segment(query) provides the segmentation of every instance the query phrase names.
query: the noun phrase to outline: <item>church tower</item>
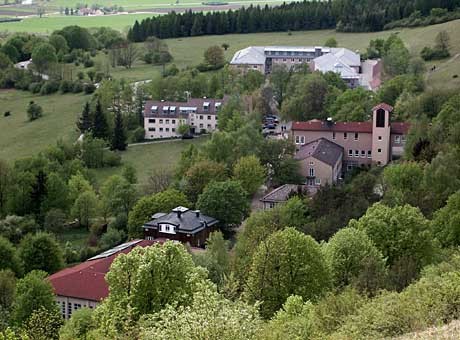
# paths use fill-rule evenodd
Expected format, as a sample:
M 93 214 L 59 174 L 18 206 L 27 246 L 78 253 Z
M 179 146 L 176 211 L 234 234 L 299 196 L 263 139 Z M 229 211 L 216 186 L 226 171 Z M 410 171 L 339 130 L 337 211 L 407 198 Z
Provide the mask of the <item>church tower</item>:
M 372 139 L 372 159 L 373 163 L 377 165 L 382 166 L 386 165 L 391 159 L 391 129 L 390 114 L 394 108 L 389 105 L 384 103 L 382 103 L 373 108 L 373 116 Z

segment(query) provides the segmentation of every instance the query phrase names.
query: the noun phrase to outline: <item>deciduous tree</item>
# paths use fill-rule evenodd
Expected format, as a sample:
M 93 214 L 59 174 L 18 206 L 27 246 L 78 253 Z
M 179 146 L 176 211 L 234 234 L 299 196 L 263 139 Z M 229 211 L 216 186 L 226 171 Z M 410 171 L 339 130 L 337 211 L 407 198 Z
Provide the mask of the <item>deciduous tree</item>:
M 64 265 L 63 255 L 60 246 L 53 235 L 48 233 L 41 233 L 43 232 L 35 234 L 29 234 L 24 237 L 19 246 L 18 252 L 24 268 L 25 274 L 34 270 L 40 270 L 51 274 L 61 269 Z

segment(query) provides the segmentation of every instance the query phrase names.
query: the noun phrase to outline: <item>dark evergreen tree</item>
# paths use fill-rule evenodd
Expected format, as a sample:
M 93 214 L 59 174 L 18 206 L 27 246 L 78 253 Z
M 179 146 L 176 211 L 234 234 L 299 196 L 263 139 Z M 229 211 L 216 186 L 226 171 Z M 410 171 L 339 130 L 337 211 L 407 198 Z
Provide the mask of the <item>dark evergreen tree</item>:
M 142 89 L 138 89 L 136 95 L 137 108 L 136 108 L 139 126 L 144 127 L 144 94 Z
M 44 220 L 43 219 L 41 214 L 41 210 L 42 202 L 45 200 L 47 191 L 46 186 L 47 177 L 44 171 L 40 170 L 37 174 L 35 183 L 33 184 L 32 191 L 30 195 L 31 199 L 31 211 L 36 217 L 40 221 Z
M 117 150 L 122 151 L 126 150 L 126 136 L 124 128 L 123 119 L 123 118 L 120 111 L 119 111 L 115 114 L 114 129 L 112 137 L 111 146 L 112 151 L 113 150 Z
M 82 114 L 77 122 L 77 126 L 79 131 L 83 134 L 91 129 L 92 125 L 90 106 L 88 102 L 87 101 L 83 109 Z
M 96 104 L 92 129 L 92 133 L 95 138 L 105 139 L 106 141 L 109 136 L 109 129 L 106 117 L 102 109 L 101 103 L 99 99 L 98 99 Z

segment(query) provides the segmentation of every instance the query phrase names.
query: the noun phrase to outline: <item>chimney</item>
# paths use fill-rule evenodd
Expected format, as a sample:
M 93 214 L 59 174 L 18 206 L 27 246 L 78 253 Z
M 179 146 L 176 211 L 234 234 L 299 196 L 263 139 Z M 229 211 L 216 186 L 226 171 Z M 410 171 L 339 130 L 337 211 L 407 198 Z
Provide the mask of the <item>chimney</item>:
M 200 217 L 200 210 L 197 210 L 195 211 L 196 217 Z

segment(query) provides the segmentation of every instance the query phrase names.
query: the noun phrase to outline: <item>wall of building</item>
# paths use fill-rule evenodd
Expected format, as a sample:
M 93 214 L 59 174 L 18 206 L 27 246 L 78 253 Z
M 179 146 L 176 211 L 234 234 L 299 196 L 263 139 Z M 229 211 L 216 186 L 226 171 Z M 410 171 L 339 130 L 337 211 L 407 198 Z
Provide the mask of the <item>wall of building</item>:
M 302 176 L 306 179 L 306 183 L 307 187 L 318 187 L 327 184 L 331 184 L 335 182 L 334 176 L 334 171 L 333 167 L 313 157 L 308 157 L 300 161 L 300 172 Z M 314 173 L 313 178 L 311 175 L 310 169 L 313 169 Z
M 295 130 L 293 132 L 293 136 L 297 149 L 302 145 L 307 144 L 320 138 L 325 138 L 343 147 L 344 149 L 344 156 L 343 160 L 346 167 L 349 163 L 352 166 L 359 166 L 363 165 L 367 166 L 372 163 L 372 159 L 368 157 L 369 152 L 370 150 L 372 155 L 372 133 L 358 133 L 358 140 L 355 140 L 355 133 L 346 132 L 346 138 L 344 132 L 338 132 L 334 133 L 330 131 L 303 131 Z M 358 156 L 356 156 L 356 151 L 358 151 Z M 364 158 L 362 153 L 364 150 Z M 350 149 L 352 153 L 350 154 Z
M 250 70 L 254 70 L 258 71 L 262 73 L 265 73 L 265 65 L 263 64 L 235 64 L 231 65 L 231 67 L 232 69 L 237 70 L 241 72 L 245 73 Z
M 379 110 L 376 110 L 373 114 L 373 124 L 372 159 L 375 164 L 385 166 L 391 159 L 391 147 L 390 134 L 391 130 L 390 121 L 390 117 L 389 112 L 384 110 L 384 123 L 383 127 L 377 126 L 377 117 Z
M 98 302 L 90 300 L 87 300 L 70 297 L 63 296 L 57 295 L 55 298 L 62 316 L 66 319 L 70 318 L 73 312 L 81 308 L 85 307 L 93 309 L 98 305 Z
M 164 233 L 160 232 L 157 230 L 148 228 L 144 228 L 144 238 L 153 240 L 157 238 L 161 238 L 178 241 L 184 244 L 189 244 L 193 247 L 204 247 L 207 239 L 208 239 L 210 233 L 218 229 L 215 227 L 208 227 L 193 235 L 177 232 L 176 234 Z
M 187 124 L 195 128 L 195 133 L 206 132 L 214 132 L 217 128 L 217 114 L 195 113 L 190 113 L 187 118 L 177 117 L 148 117 L 144 118 L 145 136 L 146 139 L 176 138 L 180 137 L 179 130 L 179 126 L 182 124 Z

